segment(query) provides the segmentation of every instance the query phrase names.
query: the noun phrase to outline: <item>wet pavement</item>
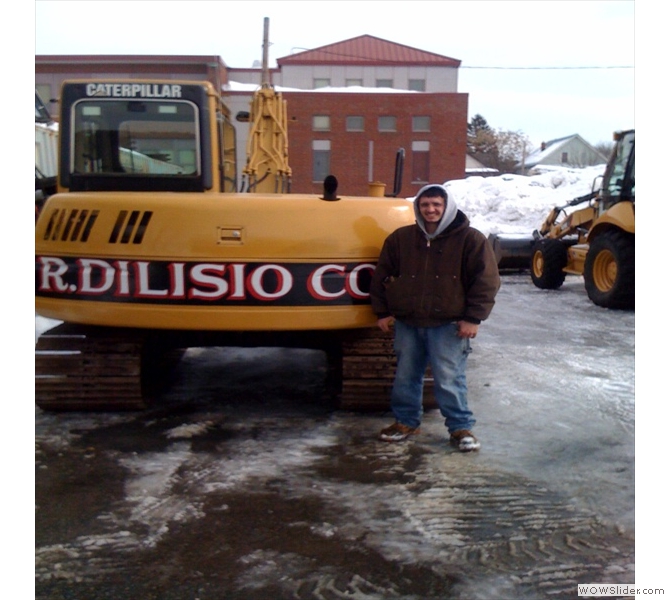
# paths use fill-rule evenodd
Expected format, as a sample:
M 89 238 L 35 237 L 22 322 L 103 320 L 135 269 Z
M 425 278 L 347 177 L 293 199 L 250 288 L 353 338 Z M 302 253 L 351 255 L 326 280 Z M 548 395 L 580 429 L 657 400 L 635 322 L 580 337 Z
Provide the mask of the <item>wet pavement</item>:
M 634 460 L 634 313 L 603 310 L 589 303 L 580 278 L 569 279 L 559 293 L 536 290 L 525 275 L 507 275 L 491 319 L 482 326 L 469 361 L 470 400 L 483 449 L 477 453 L 461 454 L 448 447 L 440 413 L 427 411 L 420 436 L 401 444 L 380 443 L 375 435 L 392 420 L 388 413 L 338 412 L 325 392 L 326 360 L 320 353 L 308 350 L 217 348 L 189 350 L 176 372 L 173 385 L 152 409 L 136 414 L 49 414 L 36 409 L 36 599 L 245 599 L 492 599 L 576 598 L 578 582 L 632 583 L 635 579 Z

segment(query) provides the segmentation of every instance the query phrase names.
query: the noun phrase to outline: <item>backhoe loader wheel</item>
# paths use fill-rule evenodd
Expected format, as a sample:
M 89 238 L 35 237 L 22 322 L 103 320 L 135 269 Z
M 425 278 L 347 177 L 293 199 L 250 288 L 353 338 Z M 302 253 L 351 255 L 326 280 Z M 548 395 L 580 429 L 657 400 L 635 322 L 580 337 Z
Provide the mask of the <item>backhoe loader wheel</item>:
M 541 239 L 534 244 L 531 257 L 531 277 L 535 286 L 541 289 L 559 289 L 564 282 L 566 274 L 563 270 L 567 263 L 567 248 L 563 242 L 553 239 Z
M 633 309 L 635 297 L 635 245 L 634 236 L 619 230 L 612 230 L 604 232 L 591 241 L 585 261 L 584 272 L 585 285 L 588 296 L 594 304 L 602 307 L 616 309 Z

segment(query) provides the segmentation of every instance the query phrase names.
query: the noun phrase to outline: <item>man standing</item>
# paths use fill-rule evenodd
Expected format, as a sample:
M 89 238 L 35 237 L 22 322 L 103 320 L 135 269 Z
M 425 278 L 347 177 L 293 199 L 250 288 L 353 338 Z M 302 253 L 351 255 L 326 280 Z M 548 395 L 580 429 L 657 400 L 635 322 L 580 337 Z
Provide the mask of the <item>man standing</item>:
M 370 292 L 373 311 L 377 314 L 380 330 L 388 332 L 393 324 L 395 331 L 394 347 L 397 358 L 397 368 L 391 396 L 391 406 L 396 422 L 381 431 L 379 439 L 392 442 L 400 441 L 418 433 L 423 411 L 423 378 L 429 363 L 433 373 L 435 398 L 450 434 L 450 443 L 465 452 L 479 449 L 480 443 L 470 431 L 476 422 L 468 406 L 465 370 L 467 357 L 471 351 L 470 340 L 476 337 L 480 323 L 489 316 L 501 283 L 493 250 L 483 234 L 470 226 L 468 218 L 459 210 L 443 185 L 432 184 L 422 187 L 414 201 L 416 224 L 399 228 L 388 236 L 383 246 L 373 278 Z

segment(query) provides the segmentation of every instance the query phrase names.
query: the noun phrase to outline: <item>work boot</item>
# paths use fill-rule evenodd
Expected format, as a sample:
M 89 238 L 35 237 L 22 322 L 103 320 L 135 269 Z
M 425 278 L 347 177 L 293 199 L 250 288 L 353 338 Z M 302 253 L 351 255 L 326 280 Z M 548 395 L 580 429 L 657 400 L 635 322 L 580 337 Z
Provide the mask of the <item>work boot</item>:
M 462 452 L 467 452 L 479 450 L 481 444 L 469 430 L 458 430 L 451 433 L 450 438 L 450 444 Z
M 410 436 L 420 433 L 419 427 L 413 428 L 398 422 L 397 422 L 385 428 L 380 432 L 379 439 L 388 442 L 397 442 L 405 440 Z

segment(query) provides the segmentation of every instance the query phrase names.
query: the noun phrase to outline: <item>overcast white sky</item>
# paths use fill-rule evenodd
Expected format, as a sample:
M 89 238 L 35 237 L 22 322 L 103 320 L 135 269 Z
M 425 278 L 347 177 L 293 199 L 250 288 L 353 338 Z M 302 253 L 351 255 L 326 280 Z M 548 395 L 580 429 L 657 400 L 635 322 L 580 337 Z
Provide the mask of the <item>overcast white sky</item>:
M 229 67 L 248 67 L 262 58 L 263 18 L 270 18 L 270 63 L 286 55 L 367 34 L 461 60 L 458 92 L 469 93 L 469 118 L 481 113 L 492 127 L 526 133 L 536 147 L 543 141 L 578 133 L 593 144 L 610 140 L 613 130 L 634 127 L 635 44 L 634 39 L 635 2 L 629 0 L 487 1 L 483 0 L 403 1 L 298 1 L 98 0 L 80 1 L 36 0 L 35 5 L 35 54 L 166 54 L 219 55 Z

